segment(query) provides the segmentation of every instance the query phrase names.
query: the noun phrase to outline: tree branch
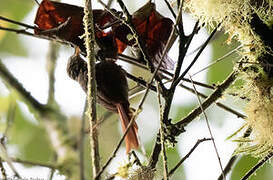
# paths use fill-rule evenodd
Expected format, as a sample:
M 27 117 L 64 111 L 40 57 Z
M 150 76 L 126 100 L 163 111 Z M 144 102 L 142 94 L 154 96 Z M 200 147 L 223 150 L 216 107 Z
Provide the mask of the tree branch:
M 202 104 L 202 106 L 204 110 L 208 108 L 212 103 L 216 102 L 218 98 L 220 98 L 225 90 L 233 83 L 237 76 L 238 72 L 234 71 L 226 78 L 228 79 L 225 80 L 218 86 L 217 87 L 211 95 L 205 99 L 205 100 Z M 186 126 L 202 113 L 202 111 L 200 107 L 199 107 L 195 109 L 184 118 L 180 121 L 175 124 L 172 125 L 173 130 L 176 134 L 174 135 L 177 136 L 181 133 L 183 132 L 185 126 Z M 158 160 L 159 155 L 161 151 L 161 146 L 159 142 L 160 142 L 160 139 L 158 135 L 156 141 L 156 142 L 151 155 L 149 162 L 149 166 L 152 168 L 154 168 L 155 167 Z
M 35 29 L 35 27 L 27 24 L 16 21 L 6 18 L 2 16 L 0 16 L 0 20 L 1 20 L 14 24 L 25 27 L 26 28 L 31 29 Z
M 67 45 L 74 46 L 72 43 L 67 41 L 58 39 L 51 37 L 43 35 L 39 35 L 35 34 L 29 32 L 24 29 L 17 29 L 2 27 L 0 24 L 0 30 L 8 31 L 10 32 L 14 32 L 18 34 L 21 34 L 29 36 L 38 38 L 47 40 L 51 41 L 55 41 L 59 43 Z
M 168 168 L 167 157 L 165 143 L 165 135 L 164 131 L 165 127 L 163 120 L 163 106 L 161 101 L 161 97 L 159 91 L 160 93 L 159 89 L 159 85 L 157 83 L 157 94 L 159 107 L 160 117 L 160 140 L 162 151 L 163 168 L 164 169 L 163 172 L 163 178 L 164 180 L 168 180 L 169 179 L 168 176 Z
M 248 117 L 243 114 L 223 104 L 219 102 L 215 102 L 216 105 L 220 108 L 235 115 L 239 118 L 246 119 L 244 118 Z M 179 86 L 187 90 L 192 93 L 194 93 L 194 90 L 182 84 L 179 85 Z M 207 96 L 206 95 L 202 93 L 197 91 L 197 93 L 200 97 L 205 98 L 209 97 Z
M 236 78 L 239 72 L 233 71 L 221 84 L 217 86 L 217 87 L 210 96 L 207 97 L 202 104 L 202 106 L 204 110 L 208 108 L 212 103 L 216 102 L 218 98 L 222 97 L 224 91 L 233 83 Z M 187 125 L 188 124 L 198 116 L 202 113 L 202 111 L 200 107 L 199 107 L 195 109 L 184 118 L 180 121 L 175 124 L 175 126 L 181 127 L 181 128 Z
M 219 23 L 215 29 L 213 31 L 205 42 L 196 55 L 193 60 L 183 73 L 181 74 L 179 78 L 178 78 L 173 82 L 172 87 L 176 87 L 179 83 L 184 77 L 188 72 L 197 60 L 205 48 L 216 32 L 219 27 L 220 27 L 221 23 Z
M 95 36 L 93 20 L 93 16 L 92 5 L 91 0 L 85 0 L 84 15 L 83 20 L 84 24 L 85 36 L 85 45 L 87 54 L 88 66 L 88 90 L 87 94 L 88 106 L 88 113 L 90 128 L 90 140 L 91 154 L 93 173 L 93 179 L 96 179 L 95 178 L 100 170 L 100 163 L 99 148 L 98 135 L 97 128 L 92 128 L 97 124 L 96 103 L 96 90 L 95 65 L 95 52 L 94 48 L 95 40 Z
M 21 83 L 19 83 L 17 79 L 13 76 L 2 62 L 0 59 L 0 72 L 1 78 L 5 80 L 6 82 L 7 83 L 15 89 L 16 89 L 19 94 L 35 109 L 42 115 L 44 115 L 49 112 L 54 112 L 54 110 L 48 106 L 46 105 L 44 105 L 39 102 L 23 87 Z
M 11 158 L 12 161 L 15 162 L 29 165 L 34 166 L 38 166 L 45 167 L 51 169 L 58 169 L 58 166 L 54 165 L 56 164 L 46 163 L 36 162 L 24 160 L 17 158 Z

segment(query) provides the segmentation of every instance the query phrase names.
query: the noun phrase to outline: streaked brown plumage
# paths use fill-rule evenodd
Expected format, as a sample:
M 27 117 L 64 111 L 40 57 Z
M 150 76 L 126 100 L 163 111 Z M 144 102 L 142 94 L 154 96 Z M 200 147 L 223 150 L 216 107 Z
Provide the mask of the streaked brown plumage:
M 109 110 L 115 112 L 119 114 L 123 131 L 124 132 L 129 123 L 132 116 L 133 109 L 130 106 L 128 99 L 128 85 L 126 77 L 123 69 L 112 61 L 103 61 L 95 65 L 97 88 L 97 102 L 104 107 Z M 87 84 L 88 80 L 87 71 L 87 64 L 79 55 L 79 49 L 77 48 L 74 55 L 70 57 L 67 66 L 67 72 L 70 78 L 77 81 L 81 86 L 86 93 L 87 91 Z M 132 128 L 130 129 L 125 138 L 126 150 L 127 153 L 132 149 L 138 148 L 139 144 L 137 136 L 137 125 L 138 124 L 134 123 Z

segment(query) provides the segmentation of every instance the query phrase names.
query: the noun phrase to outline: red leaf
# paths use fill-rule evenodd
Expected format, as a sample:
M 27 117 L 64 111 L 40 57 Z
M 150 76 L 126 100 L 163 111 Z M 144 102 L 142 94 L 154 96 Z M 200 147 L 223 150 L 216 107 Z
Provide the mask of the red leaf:
M 69 17 L 71 18 L 71 22 L 70 24 L 71 30 L 66 32 L 65 36 L 64 34 L 65 40 L 72 42 L 77 41 L 78 37 L 84 33 L 83 28 L 82 22 L 83 14 L 83 8 L 76 6 L 47 0 L 43 0 L 40 5 L 36 15 L 36 17 L 34 22 L 38 27 L 35 31 L 36 35 L 37 34 L 41 33 L 41 31 L 56 28 L 63 23 L 66 22 Z
M 173 22 L 168 18 L 163 17 L 162 15 L 157 12 L 155 8 L 155 4 L 151 3 L 148 3 L 134 13 L 132 18 L 132 22 L 136 28 L 136 30 L 144 43 L 148 53 L 149 57 L 154 64 L 158 64 L 160 60 L 163 50 L 166 44 L 172 30 Z M 135 39 L 127 39 L 131 33 L 130 29 L 125 25 L 121 25 L 115 29 L 115 37 L 120 41 L 130 46 L 135 45 Z M 162 68 L 173 69 L 174 62 L 167 56 L 165 56 L 163 62 Z M 118 43 L 118 49 L 123 49 L 120 48 Z
M 42 34 L 55 37 L 70 42 L 76 46 L 80 47 L 81 51 L 85 52 L 85 48 L 83 40 L 79 37 L 84 34 L 83 21 L 84 12 L 82 7 L 80 7 L 68 4 L 51 1 L 47 0 L 43 0 L 40 5 L 38 9 L 34 23 L 38 26 L 35 30 L 35 34 Z M 116 21 L 116 18 L 108 12 L 103 10 L 93 10 L 93 14 L 95 27 L 95 35 L 97 40 L 104 37 L 109 35 L 112 36 L 112 31 L 106 32 L 103 29 L 103 27 Z M 60 27 L 70 18 L 69 22 L 60 29 Z M 102 42 L 101 46 L 105 46 Z M 101 49 L 105 49 L 105 47 L 101 47 Z M 118 51 L 116 50 L 110 50 L 113 51 Z M 115 45 L 112 46 L 115 47 Z

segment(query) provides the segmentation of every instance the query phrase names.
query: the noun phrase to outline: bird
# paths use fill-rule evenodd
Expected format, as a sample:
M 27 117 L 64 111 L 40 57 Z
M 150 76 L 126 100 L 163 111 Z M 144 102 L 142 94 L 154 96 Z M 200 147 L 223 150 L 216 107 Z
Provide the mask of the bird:
M 95 76 L 97 87 L 97 102 L 101 105 L 108 110 L 119 114 L 120 119 L 123 132 L 125 131 L 133 115 L 134 109 L 130 107 L 130 104 L 128 100 L 128 84 L 124 70 L 112 60 L 103 60 L 95 65 Z M 69 58 L 67 65 L 67 73 L 70 78 L 78 82 L 84 91 L 87 93 L 88 73 L 87 62 L 81 58 L 80 53 L 80 48 L 77 47 L 74 54 Z M 137 149 L 139 146 L 139 141 L 137 135 L 138 127 L 135 121 L 132 126 L 129 130 L 125 137 L 126 152 L 127 154 L 133 149 Z

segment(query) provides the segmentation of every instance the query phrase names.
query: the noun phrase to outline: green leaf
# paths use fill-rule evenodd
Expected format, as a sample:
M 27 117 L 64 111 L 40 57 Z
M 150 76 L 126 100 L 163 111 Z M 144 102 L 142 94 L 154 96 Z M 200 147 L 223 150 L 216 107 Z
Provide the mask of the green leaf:
M 34 4 L 34 1 L 11 0 L 6 1 L 1 1 L 0 10 L 0 15 L 12 20 L 18 21 L 22 21 L 25 16 L 29 13 L 32 8 Z M 5 53 L 10 53 L 14 55 L 22 56 L 26 56 L 27 54 L 26 49 L 23 44 L 15 33 L 0 30 L 0 53 L 1 55 Z M 0 21 L 0 25 L 4 27 L 13 28 L 18 28 L 18 26 L 2 21 Z

